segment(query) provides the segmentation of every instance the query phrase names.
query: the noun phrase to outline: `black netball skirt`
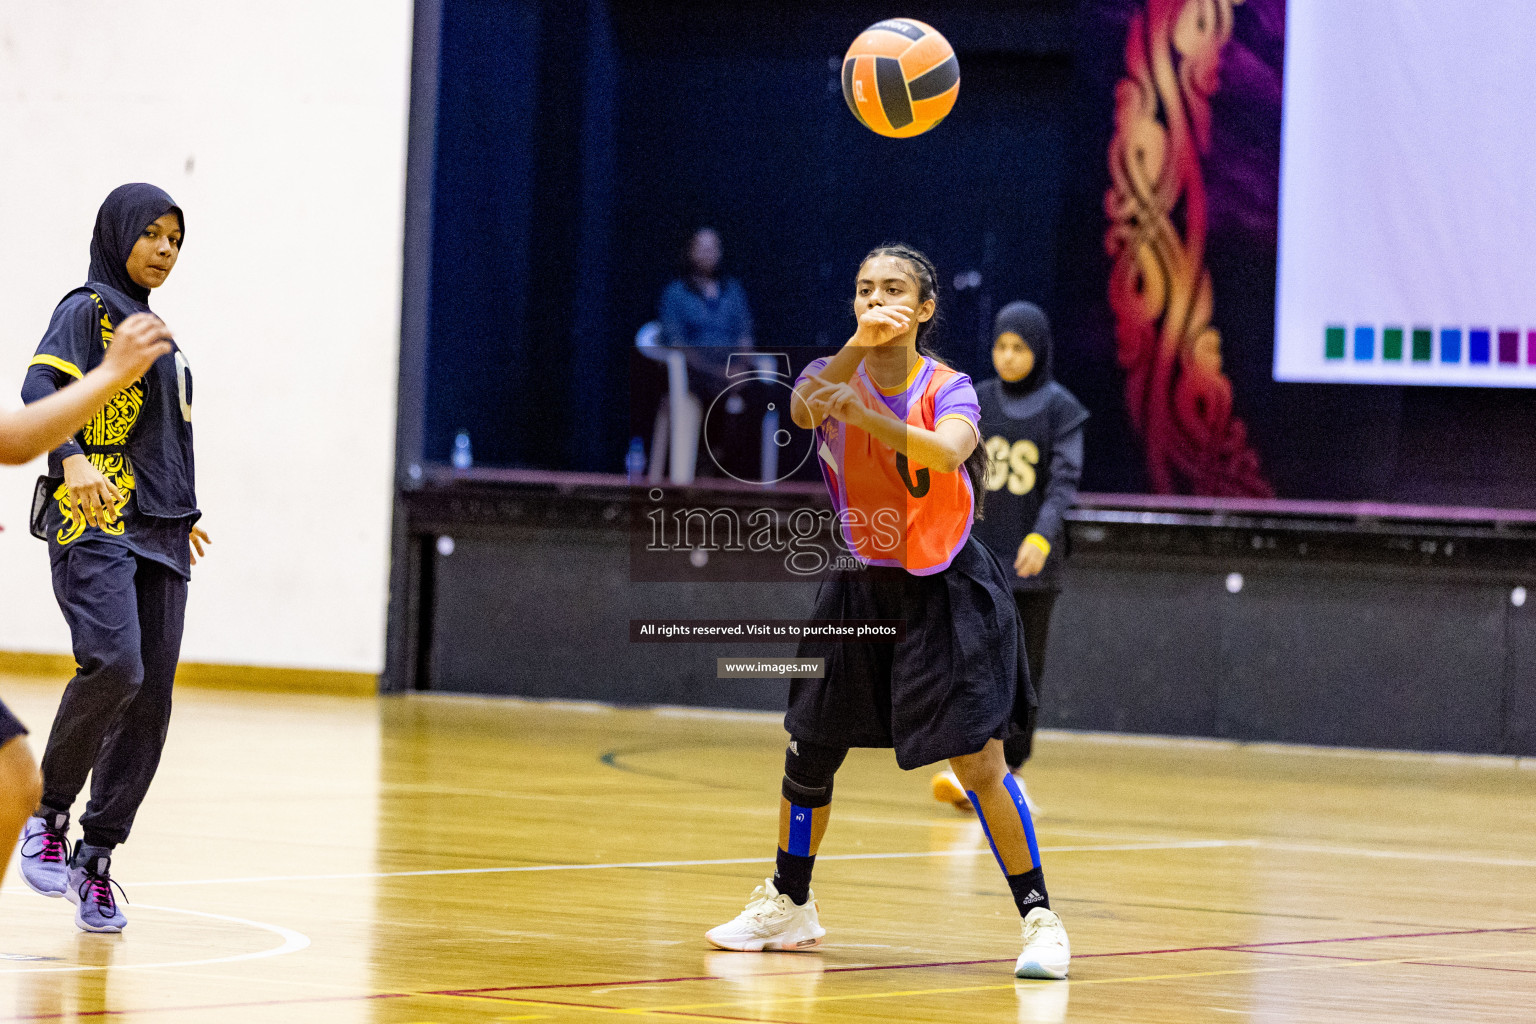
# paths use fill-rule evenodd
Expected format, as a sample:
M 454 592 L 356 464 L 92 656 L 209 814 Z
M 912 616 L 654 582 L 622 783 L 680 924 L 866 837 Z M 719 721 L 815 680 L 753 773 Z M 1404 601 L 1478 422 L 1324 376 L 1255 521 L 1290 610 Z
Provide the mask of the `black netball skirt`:
M 27 731 L 8 709 L 2 701 L 0 701 L 0 748 L 18 736 L 25 735 Z
M 1013 728 L 1032 728 L 1037 703 L 1028 673 L 1022 627 L 1006 574 L 993 553 L 972 537 L 944 572 L 918 577 L 899 568 L 874 567 L 838 572 L 822 582 L 813 618 L 824 620 L 899 619 L 906 623 L 902 640 L 880 643 L 846 642 L 816 636 L 799 643 L 798 658 L 825 658 L 824 679 L 792 679 L 785 725 L 792 736 L 831 746 L 895 748 L 898 765 L 905 770 L 980 750 L 990 738 L 1004 739 Z

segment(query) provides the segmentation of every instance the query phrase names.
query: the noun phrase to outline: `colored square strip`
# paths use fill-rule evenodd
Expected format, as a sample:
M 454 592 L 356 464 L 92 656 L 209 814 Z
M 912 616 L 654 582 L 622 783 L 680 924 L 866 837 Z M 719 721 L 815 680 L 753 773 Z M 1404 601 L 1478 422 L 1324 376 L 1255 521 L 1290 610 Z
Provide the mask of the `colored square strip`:
M 1520 329 L 1503 327 L 1497 329 L 1479 326 L 1470 328 L 1444 327 L 1439 329 L 1439 363 L 1444 364 L 1492 365 L 1536 368 L 1536 328 L 1526 329 L 1523 362 Z M 1390 363 L 1432 363 L 1435 359 L 1435 328 L 1424 326 L 1387 325 L 1380 328 L 1380 360 Z M 1375 362 L 1378 355 L 1376 326 L 1363 324 L 1352 326 L 1335 323 L 1324 327 L 1324 354 L 1327 361 Z

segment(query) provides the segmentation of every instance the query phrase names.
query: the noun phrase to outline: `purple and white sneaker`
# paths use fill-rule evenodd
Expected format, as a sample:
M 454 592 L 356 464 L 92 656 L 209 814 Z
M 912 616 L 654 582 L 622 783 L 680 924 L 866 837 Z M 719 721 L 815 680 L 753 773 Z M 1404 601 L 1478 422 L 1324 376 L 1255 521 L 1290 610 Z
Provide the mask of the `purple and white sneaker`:
M 27 819 L 22 833 L 20 845 L 22 877 L 26 884 L 38 894 L 54 898 L 64 897 L 69 889 L 69 845 L 66 835 L 69 817 L 63 813 L 49 818 L 35 815 Z
M 111 890 L 116 884 L 110 877 L 110 857 L 101 855 L 84 858 L 76 856 L 77 863 L 70 863 L 68 898 L 78 906 L 75 920 L 78 927 L 86 932 L 107 933 L 121 932 L 128 922 Z

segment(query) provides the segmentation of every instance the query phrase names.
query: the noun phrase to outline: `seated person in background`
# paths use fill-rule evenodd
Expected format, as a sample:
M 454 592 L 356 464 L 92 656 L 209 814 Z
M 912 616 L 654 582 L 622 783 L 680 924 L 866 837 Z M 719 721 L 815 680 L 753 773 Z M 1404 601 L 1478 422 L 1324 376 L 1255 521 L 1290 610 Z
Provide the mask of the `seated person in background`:
M 720 237 L 712 227 L 702 227 L 693 232 L 684 255 L 684 274 L 668 285 L 660 300 L 658 317 L 663 327 L 665 344 L 676 347 L 749 348 L 753 346 L 751 317 L 744 289 L 736 279 L 718 276 L 723 253 Z
M 718 232 L 706 226 L 693 231 L 684 250 L 682 275 L 667 286 L 660 300 L 658 315 L 665 345 L 686 350 L 690 390 L 699 400 L 703 409 L 708 411 L 729 383 L 726 375 L 730 352 L 753 348 L 752 323 L 744 288 L 735 278 L 721 276 L 722 246 Z M 719 476 L 722 458 L 729 464 L 758 465 L 760 441 L 757 434 L 766 398 L 759 388 L 750 384 L 733 392 L 705 429 L 710 457 L 700 457 L 696 471 L 703 476 Z

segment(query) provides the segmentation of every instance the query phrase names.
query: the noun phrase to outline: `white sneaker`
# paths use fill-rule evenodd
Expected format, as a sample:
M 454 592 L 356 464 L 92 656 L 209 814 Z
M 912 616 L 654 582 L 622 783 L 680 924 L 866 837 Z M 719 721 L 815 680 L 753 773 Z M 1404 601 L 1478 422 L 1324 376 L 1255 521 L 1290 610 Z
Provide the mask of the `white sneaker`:
M 813 892 L 803 906 L 797 906 L 788 895 L 778 893 L 770 877 L 754 891 L 744 911 L 734 919 L 707 932 L 705 937 L 717 947 L 736 951 L 805 950 L 820 945 L 826 930 L 819 925 L 815 898 Z
M 1022 929 L 1024 947 L 1016 963 L 1015 977 L 1059 980 L 1067 977 L 1070 955 L 1070 943 L 1064 927 L 1058 915 L 1047 909 L 1038 907 L 1031 910 L 1024 919 Z
M 48 819 L 34 815 L 27 819 L 20 837 L 21 875 L 26 884 L 41 895 L 52 897 L 64 897 L 69 889 L 69 864 L 70 846 L 66 833 L 68 825 L 67 815 L 57 815 L 57 820 L 51 823 Z

